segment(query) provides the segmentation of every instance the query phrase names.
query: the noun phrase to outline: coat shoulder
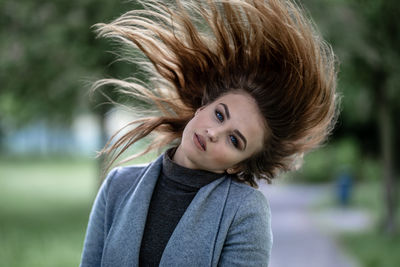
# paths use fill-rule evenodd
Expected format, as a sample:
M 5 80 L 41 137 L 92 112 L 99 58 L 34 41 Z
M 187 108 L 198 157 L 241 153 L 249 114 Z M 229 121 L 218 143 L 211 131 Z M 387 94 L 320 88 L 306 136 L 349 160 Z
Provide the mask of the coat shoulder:
M 240 202 L 241 204 L 245 204 L 253 206 L 260 206 L 269 209 L 269 204 L 264 194 L 260 191 L 246 184 L 241 183 L 236 181 L 232 181 L 231 190 L 231 197 L 238 199 L 236 200 L 241 200 Z
M 234 222 L 241 219 L 246 218 L 253 218 L 251 219 L 260 218 L 265 224 L 269 224 L 270 219 L 271 215 L 269 203 L 268 201 L 262 192 L 248 185 L 234 181 L 232 181 L 230 187 L 225 208 L 225 214 L 227 215 L 228 221 Z
M 128 191 L 131 187 L 136 185 L 139 180 L 141 175 L 148 165 L 134 165 L 130 166 L 117 167 L 111 170 L 107 177 L 105 182 L 107 183 L 108 187 L 108 196 L 110 197 L 114 195 L 121 196 L 124 192 Z
M 272 243 L 271 218 L 269 204 L 262 192 L 245 184 L 237 182 L 232 180 L 225 208 L 225 218 L 222 225 L 221 243 L 222 245 L 221 254 L 217 254 L 215 265 L 222 266 L 267 266 L 268 264 Z

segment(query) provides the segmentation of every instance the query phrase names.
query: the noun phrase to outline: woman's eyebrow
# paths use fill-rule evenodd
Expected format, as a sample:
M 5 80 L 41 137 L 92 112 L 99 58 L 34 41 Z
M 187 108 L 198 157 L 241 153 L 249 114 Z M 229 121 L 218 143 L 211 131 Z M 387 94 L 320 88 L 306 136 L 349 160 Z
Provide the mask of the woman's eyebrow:
M 235 128 L 234 133 L 236 133 L 239 137 L 240 138 L 241 138 L 244 144 L 243 150 L 245 150 L 247 145 L 247 141 L 245 137 L 241 134 L 241 132 L 236 129 Z
M 245 137 L 243 136 L 241 132 L 236 129 L 236 130 L 233 131 L 240 137 L 238 138 L 241 138 L 244 144 L 243 150 L 245 150 L 245 149 L 247 145 L 247 141 Z M 228 106 L 227 105 L 223 103 L 218 103 L 221 105 L 222 105 L 225 111 L 225 112 L 227 119 L 230 119 L 230 115 Z
M 226 104 L 222 103 L 218 103 L 224 107 L 225 112 L 227 119 L 230 119 L 230 115 L 229 110 Z

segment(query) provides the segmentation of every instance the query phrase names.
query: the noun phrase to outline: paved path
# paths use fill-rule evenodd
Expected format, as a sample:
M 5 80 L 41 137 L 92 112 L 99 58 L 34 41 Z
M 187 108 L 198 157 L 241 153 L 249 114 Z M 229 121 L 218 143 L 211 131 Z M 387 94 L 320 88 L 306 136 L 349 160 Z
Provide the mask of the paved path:
M 281 185 L 260 185 L 260 189 L 267 197 L 270 203 L 272 215 L 272 226 L 274 237 L 274 243 L 270 263 L 270 267 L 357 267 L 357 265 L 347 257 L 340 249 L 332 237 L 321 231 L 317 224 L 315 216 L 311 214 L 309 209 L 311 205 L 320 199 L 330 191 L 326 186 L 307 186 Z

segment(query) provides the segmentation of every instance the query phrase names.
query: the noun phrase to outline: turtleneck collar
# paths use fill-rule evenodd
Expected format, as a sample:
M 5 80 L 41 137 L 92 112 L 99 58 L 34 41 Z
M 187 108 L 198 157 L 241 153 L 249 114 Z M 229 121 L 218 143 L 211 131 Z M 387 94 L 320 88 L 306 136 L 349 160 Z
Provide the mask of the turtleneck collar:
M 177 183 L 194 188 L 200 189 L 200 188 L 225 175 L 224 173 L 215 173 L 203 170 L 199 170 L 191 169 L 181 166 L 172 161 L 172 158 L 175 152 L 176 148 L 171 148 L 164 153 L 163 159 L 162 174 L 167 178 Z

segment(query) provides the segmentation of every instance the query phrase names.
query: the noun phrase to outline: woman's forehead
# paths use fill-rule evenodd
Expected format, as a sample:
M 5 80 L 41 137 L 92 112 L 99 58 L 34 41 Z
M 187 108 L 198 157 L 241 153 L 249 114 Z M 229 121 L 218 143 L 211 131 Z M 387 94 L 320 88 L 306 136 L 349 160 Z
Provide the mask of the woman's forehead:
M 241 117 L 241 115 L 249 115 L 249 113 L 253 115 L 252 117 L 256 119 L 263 119 L 260 113 L 256 102 L 249 94 L 240 92 L 236 92 L 232 93 L 225 94 L 219 98 L 214 101 L 214 105 L 222 105 L 226 106 L 229 110 L 229 112 Z

